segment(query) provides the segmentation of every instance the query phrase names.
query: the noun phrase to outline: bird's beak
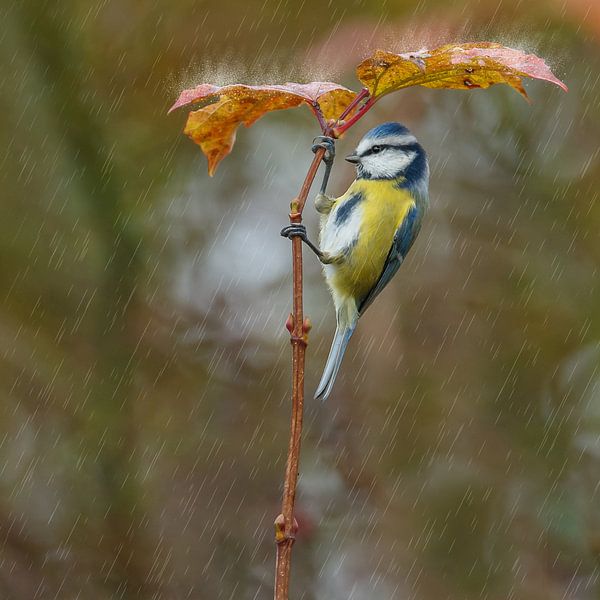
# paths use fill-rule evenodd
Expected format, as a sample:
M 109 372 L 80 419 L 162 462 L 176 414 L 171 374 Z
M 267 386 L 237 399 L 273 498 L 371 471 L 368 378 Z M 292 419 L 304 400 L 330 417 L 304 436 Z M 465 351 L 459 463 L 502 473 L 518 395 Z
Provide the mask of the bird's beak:
M 356 164 L 360 162 L 360 157 L 355 154 L 351 154 L 351 155 L 345 157 L 345 160 L 351 163 L 352 163 Z

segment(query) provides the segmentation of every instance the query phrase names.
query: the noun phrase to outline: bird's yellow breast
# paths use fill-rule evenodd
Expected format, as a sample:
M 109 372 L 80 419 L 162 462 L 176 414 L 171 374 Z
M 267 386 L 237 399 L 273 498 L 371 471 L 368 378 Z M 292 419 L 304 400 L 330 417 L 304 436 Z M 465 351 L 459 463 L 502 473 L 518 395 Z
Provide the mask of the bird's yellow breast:
M 335 292 L 346 297 L 352 297 L 358 300 L 365 297 L 376 283 L 382 273 L 385 262 L 393 243 L 394 236 L 410 208 L 416 203 L 408 190 L 396 187 L 397 181 L 385 180 L 356 180 L 346 193 L 336 201 L 336 205 L 355 194 L 360 193 L 362 198 L 355 210 L 360 210 L 360 228 L 356 242 L 347 254 L 346 259 L 333 270 L 330 283 Z

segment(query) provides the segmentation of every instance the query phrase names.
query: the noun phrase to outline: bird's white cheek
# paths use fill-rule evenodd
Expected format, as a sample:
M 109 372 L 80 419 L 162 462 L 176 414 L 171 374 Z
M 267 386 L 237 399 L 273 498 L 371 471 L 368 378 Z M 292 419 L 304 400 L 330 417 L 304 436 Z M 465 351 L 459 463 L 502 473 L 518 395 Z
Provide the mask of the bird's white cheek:
M 362 163 L 365 170 L 374 178 L 392 178 L 397 176 L 405 170 L 410 164 L 414 158 L 414 153 L 408 153 L 396 151 L 392 153 L 388 152 L 363 158 Z
M 379 177 L 380 169 L 381 165 L 378 165 L 377 162 L 370 157 L 364 157 L 361 159 L 361 163 L 364 170 L 372 176 Z

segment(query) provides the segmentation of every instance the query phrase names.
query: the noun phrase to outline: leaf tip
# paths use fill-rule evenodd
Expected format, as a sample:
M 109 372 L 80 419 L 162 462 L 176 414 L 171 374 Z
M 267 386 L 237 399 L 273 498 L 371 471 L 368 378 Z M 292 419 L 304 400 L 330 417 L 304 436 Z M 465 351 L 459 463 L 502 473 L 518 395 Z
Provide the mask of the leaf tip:
M 187 100 L 187 90 L 183 90 L 185 91 L 181 92 L 177 99 L 169 109 L 167 112 L 167 115 L 171 114 L 174 111 L 184 105 L 188 103 Z
M 200 84 L 194 88 L 182 90 L 175 102 L 168 111 L 167 114 L 169 114 L 180 107 L 201 101 L 215 93 L 218 89 L 217 87 L 211 84 Z
M 206 153 L 208 163 L 208 174 L 212 179 L 221 161 L 230 151 L 224 153 L 216 152 L 210 152 Z
M 562 80 L 555 76 L 547 65 L 543 65 L 546 66 L 547 71 L 544 75 L 539 77 L 539 78 L 555 85 L 561 89 L 565 92 L 569 91 L 567 86 Z

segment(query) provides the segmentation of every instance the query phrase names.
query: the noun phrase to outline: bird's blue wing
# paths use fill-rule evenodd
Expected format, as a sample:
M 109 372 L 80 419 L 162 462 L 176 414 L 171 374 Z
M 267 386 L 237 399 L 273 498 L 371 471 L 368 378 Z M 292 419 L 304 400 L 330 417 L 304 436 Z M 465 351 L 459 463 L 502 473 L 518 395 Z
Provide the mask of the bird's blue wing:
M 420 229 L 422 217 L 422 210 L 414 204 L 407 212 L 400 226 L 396 232 L 393 241 L 392 246 L 384 264 L 382 272 L 376 283 L 362 300 L 358 306 L 359 316 L 363 314 L 377 296 L 384 288 L 399 268 L 415 240 Z

